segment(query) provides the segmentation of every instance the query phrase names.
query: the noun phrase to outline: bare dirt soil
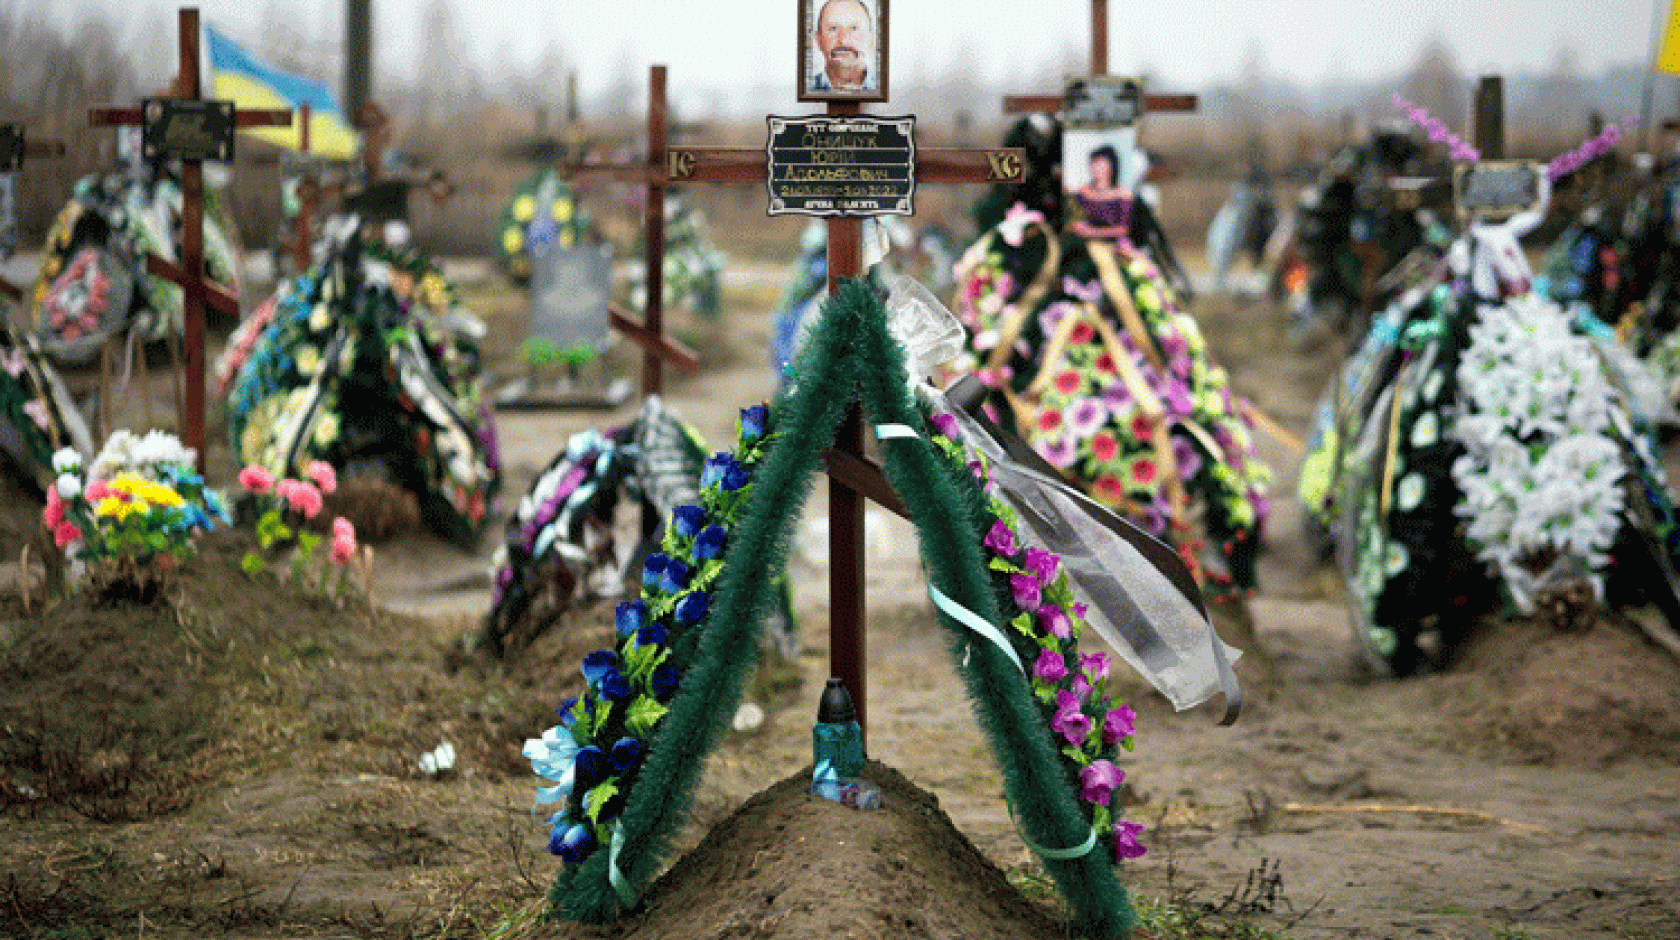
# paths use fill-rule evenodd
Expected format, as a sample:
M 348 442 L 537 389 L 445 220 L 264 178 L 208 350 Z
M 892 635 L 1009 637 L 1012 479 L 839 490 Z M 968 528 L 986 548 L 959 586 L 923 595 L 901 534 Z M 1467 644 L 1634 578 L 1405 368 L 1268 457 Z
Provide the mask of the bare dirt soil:
M 580 657 L 610 640 L 609 601 L 577 609 L 513 663 L 487 663 L 462 646 L 488 604 L 487 562 L 495 534 L 470 556 L 415 533 L 379 545 L 372 608 L 239 574 L 237 537 L 216 538 L 163 604 L 142 609 L 74 597 L 25 612 L 16 596 L 0 598 L 0 937 L 523 937 L 1063 936 L 1052 893 L 1009 822 L 994 764 L 953 673 L 903 521 L 871 511 L 868 579 L 870 743 L 890 809 L 862 815 L 799 793 L 827 651 L 820 490 L 792 566 L 804 638 L 798 687 L 754 691 L 769 716 L 755 732 L 733 735 L 710 761 L 682 858 L 648 896 L 648 913 L 611 929 L 537 923 L 556 864 L 529 809 L 534 781 L 517 750 L 581 684 Z M 1337 581 L 1300 537 L 1293 454 L 1267 440 L 1278 496 L 1252 619 L 1265 653 L 1240 662 L 1248 703 L 1235 727 L 1218 728 L 1211 706 L 1179 714 L 1137 682 L 1138 749 L 1127 761 L 1129 816 L 1146 824 L 1149 853 L 1122 872 L 1146 914 L 1141 936 L 1660 940 L 1680 933 L 1680 667 L 1614 616 L 1572 635 L 1520 622 L 1488 623 L 1448 672 L 1399 682 L 1370 680 L 1356 668 Z M 679 331 L 703 353 L 704 372 L 670 382 L 669 402 L 715 444 L 730 440 L 737 408 L 769 397 L 768 317 L 784 271 L 764 265 L 730 272 L 721 323 L 681 321 Z M 1332 356 L 1289 349 L 1280 315 L 1267 305 L 1204 297 L 1194 307 L 1239 387 L 1286 427 L 1302 432 Z M 520 412 L 500 416 L 510 494 L 517 496 L 572 431 L 628 420 L 629 407 L 614 413 Z M 489 284 L 466 291 L 490 319 L 490 360 L 504 369 L 524 332 L 521 295 Z M 460 756 L 442 779 L 421 773 L 418 757 L 447 740 Z M 0 531 L 25 533 L 33 507 L 20 497 L 0 506 Z M 211 450 L 213 479 L 232 480 L 225 447 Z M 634 357 L 616 349 L 606 367 L 628 371 Z

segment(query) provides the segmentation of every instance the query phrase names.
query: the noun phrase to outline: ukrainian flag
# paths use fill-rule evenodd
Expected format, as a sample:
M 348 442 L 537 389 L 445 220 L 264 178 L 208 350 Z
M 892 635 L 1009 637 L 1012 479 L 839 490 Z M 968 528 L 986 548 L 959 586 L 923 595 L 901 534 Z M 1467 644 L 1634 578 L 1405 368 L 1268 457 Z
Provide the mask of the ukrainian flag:
M 294 75 L 269 68 L 248 55 L 243 49 L 213 28 L 206 26 L 205 35 L 207 42 L 212 95 L 216 99 L 233 101 L 238 109 L 299 109 L 306 101 L 311 109 L 309 133 L 309 153 L 331 159 L 352 159 L 358 151 L 358 136 L 348 125 L 332 95 L 325 86 Z M 300 150 L 301 118 L 295 115 L 293 127 L 246 128 L 242 132 L 294 151 Z

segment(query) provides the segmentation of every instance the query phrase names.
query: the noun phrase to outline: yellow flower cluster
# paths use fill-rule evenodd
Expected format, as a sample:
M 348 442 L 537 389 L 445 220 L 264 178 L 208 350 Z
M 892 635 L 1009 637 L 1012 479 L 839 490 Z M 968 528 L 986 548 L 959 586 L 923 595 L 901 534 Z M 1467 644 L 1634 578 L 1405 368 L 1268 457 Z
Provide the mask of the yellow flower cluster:
M 182 497 L 170 487 L 132 473 L 124 473 L 112 478 L 106 486 L 118 495 L 105 496 L 98 501 L 94 511 L 100 517 L 114 517 L 120 521 L 134 514 L 145 514 L 154 506 L 165 508 L 176 508 L 185 505 Z

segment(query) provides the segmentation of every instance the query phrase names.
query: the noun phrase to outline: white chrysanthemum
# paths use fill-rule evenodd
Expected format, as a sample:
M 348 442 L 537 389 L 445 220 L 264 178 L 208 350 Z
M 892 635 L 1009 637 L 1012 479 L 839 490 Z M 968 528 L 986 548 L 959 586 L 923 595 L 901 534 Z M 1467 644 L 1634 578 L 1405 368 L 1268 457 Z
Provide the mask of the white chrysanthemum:
M 1618 446 L 1608 433 L 1613 412 L 1621 406 L 1588 340 L 1573 333 L 1568 318 L 1559 306 L 1531 296 L 1481 309 L 1457 371 L 1464 411 L 1447 432 L 1466 449 L 1451 471 L 1465 497 L 1455 512 L 1467 520 L 1466 536 L 1476 545 L 1479 557 L 1499 574 L 1518 606 L 1531 611 L 1536 592 L 1551 586 L 1584 582 L 1602 594 L 1602 567 L 1622 521 L 1626 498 L 1619 483 L 1624 473 Z
M 60 474 L 73 472 L 80 469 L 81 463 L 81 456 L 76 450 L 70 447 L 64 447 L 54 453 L 51 460 L 54 471 Z

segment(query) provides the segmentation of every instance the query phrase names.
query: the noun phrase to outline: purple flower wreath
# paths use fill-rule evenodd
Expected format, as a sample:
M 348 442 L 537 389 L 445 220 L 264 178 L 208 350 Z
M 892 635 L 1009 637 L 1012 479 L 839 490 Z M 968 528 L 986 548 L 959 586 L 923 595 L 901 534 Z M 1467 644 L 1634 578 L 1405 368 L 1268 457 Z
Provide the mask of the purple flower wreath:
M 1028 668 L 1029 684 L 1061 752 L 1063 764 L 1099 837 L 1109 843 L 1116 861 L 1140 857 L 1145 851 L 1138 838 L 1144 827 L 1120 817 L 1120 806 L 1113 801 L 1126 776 L 1115 762 L 1120 750 L 1132 751 L 1136 714 L 1122 699 L 1108 695 L 1104 687 L 1112 666 L 1107 652 L 1080 655 L 1077 645 L 1084 628 L 1085 604 L 1075 601 L 1059 556 L 1020 540 L 1015 512 L 990 492 L 989 474 L 983 462 L 969 460 L 957 438 L 954 419 L 938 413 L 931 418 L 936 431 L 933 440 L 952 461 L 970 468 L 987 492 L 989 527 L 981 538 L 991 568 L 1008 598 L 999 605 L 1007 628 L 1039 647 Z
M 730 531 L 743 512 L 753 473 L 770 447 L 769 411 L 762 405 L 742 410 L 736 455 L 720 453 L 708 459 L 701 480 L 701 504 L 674 509 L 660 551 L 649 555 L 643 567 L 641 598 L 619 604 L 614 617 L 618 638 L 613 647 L 589 653 L 581 667 L 588 686 L 580 697 L 567 699 L 558 709 L 560 724 L 525 742 L 523 753 L 538 775 L 555 783 L 538 790 L 533 808 L 558 805 L 547 821 L 552 830 L 548 848 L 569 866 L 579 866 L 611 838 L 612 827 L 628 797 L 671 699 L 675 696 L 711 604 L 711 590 L 721 574 Z

